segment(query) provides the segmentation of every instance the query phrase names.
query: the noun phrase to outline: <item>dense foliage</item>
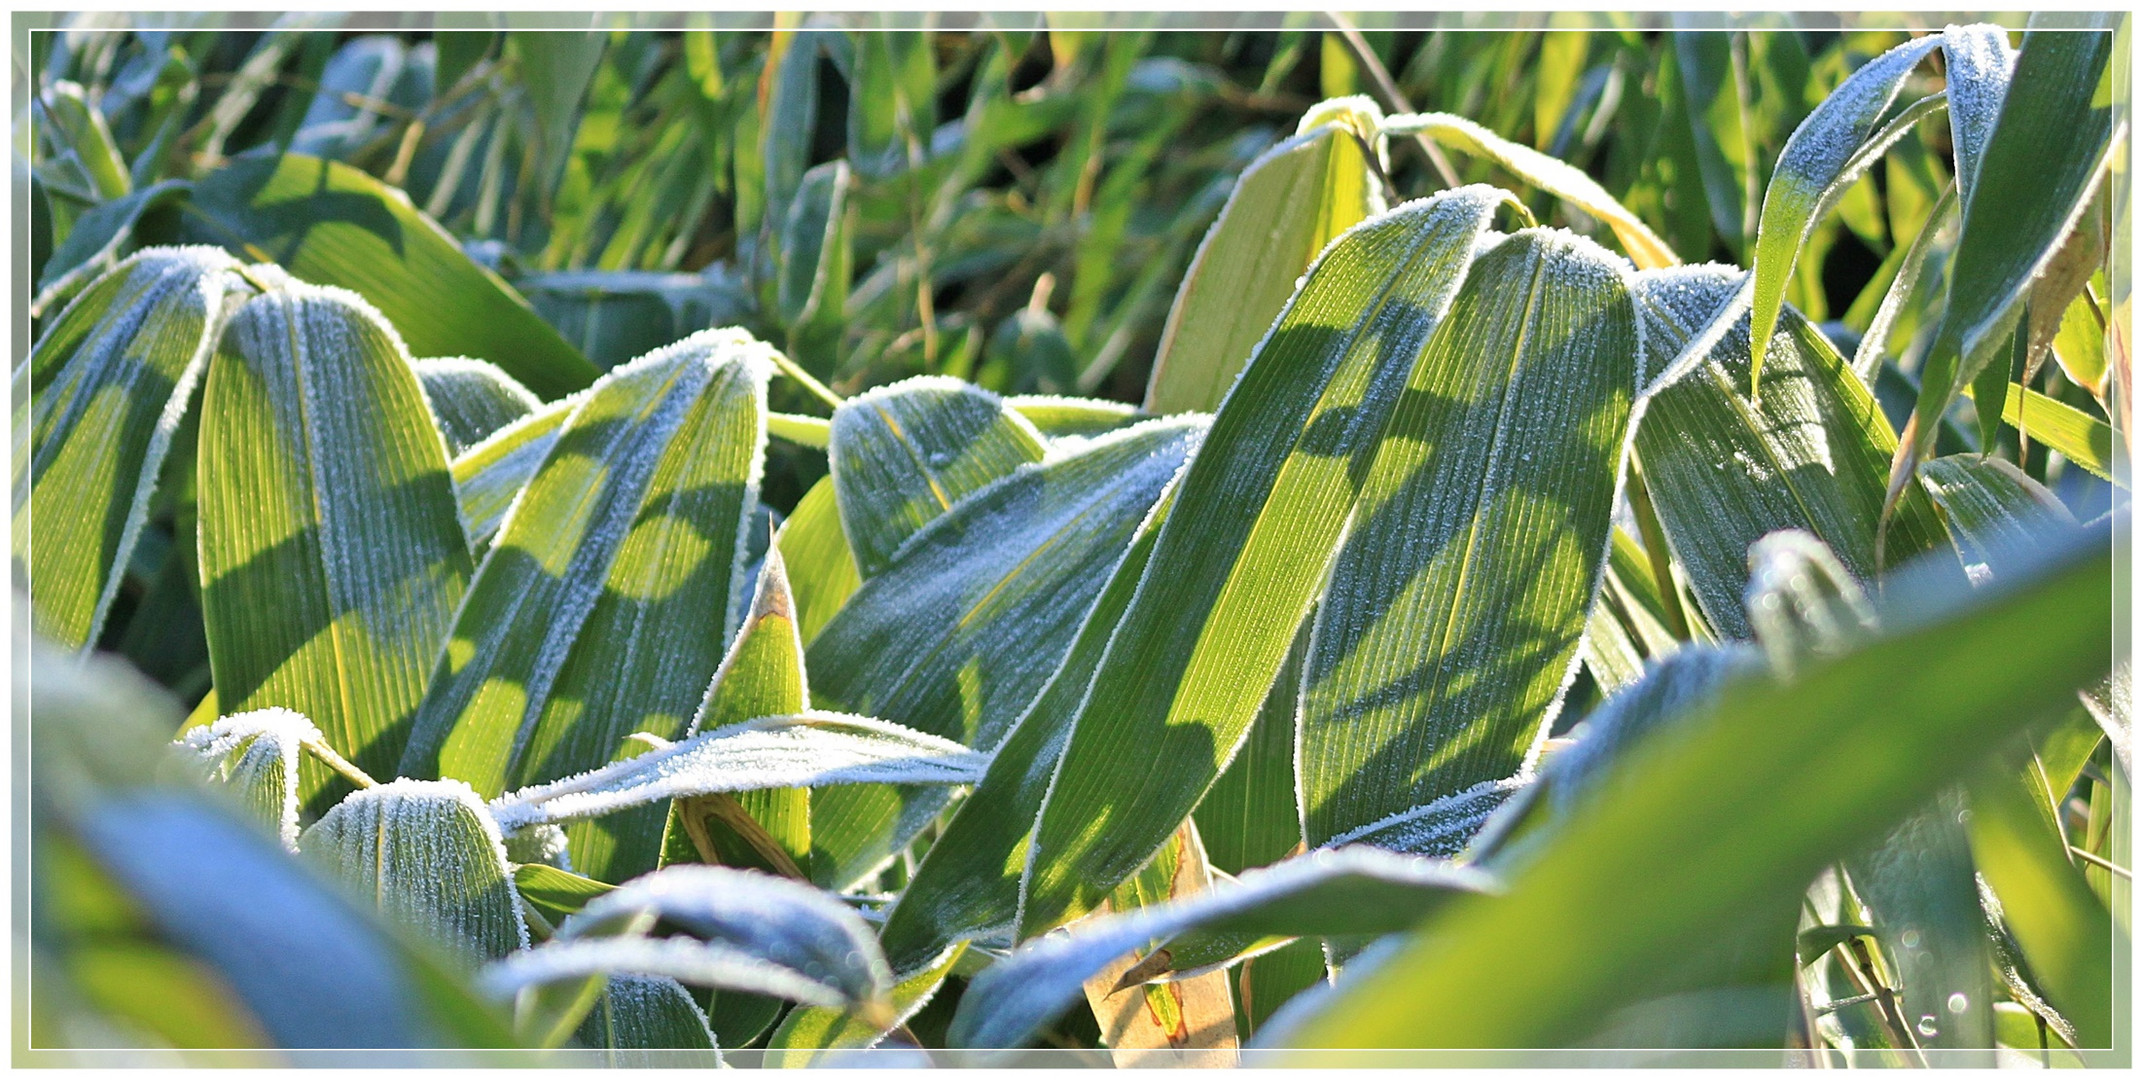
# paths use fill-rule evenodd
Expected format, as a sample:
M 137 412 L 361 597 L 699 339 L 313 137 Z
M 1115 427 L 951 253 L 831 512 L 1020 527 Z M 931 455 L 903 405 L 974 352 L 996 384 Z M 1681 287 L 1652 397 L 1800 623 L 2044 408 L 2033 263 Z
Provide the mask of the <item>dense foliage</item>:
M 776 30 L 330 32 L 291 15 L 266 32 L 76 28 L 37 42 L 30 145 L 35 345 L 15 370 L 14 565 L 34 642 L 32 1050 L 112 1047 L 601 1051 L 613 1062 L 813 1064 L 856 1050 L 1082 1050 L 1119 1063 L 1317 1062 L 1331 1048 L 1745 1049 L 1765 1063 L 2077 1064 L 2126 1039 L 2128 668 L 2111 668 L 2115 550 L 2128 544 L 2129 295 L 2109 256 L 2128 241 L 2127 19 L 1897 32 L 1655 29 L 1403 33 L 1305 17 L 1276 32 L 1101 31 L 1019 16 L 971 31 L 892 32 L 784 16 Z

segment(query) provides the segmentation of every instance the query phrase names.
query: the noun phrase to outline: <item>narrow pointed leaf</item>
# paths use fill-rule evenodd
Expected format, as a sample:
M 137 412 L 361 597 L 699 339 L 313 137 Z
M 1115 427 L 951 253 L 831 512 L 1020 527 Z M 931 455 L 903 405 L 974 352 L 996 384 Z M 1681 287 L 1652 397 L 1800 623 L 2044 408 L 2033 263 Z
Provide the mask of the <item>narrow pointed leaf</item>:
M 978 780 L 988 759 L 954 742 L 865 717 L 816 712 L 790 717 L 768 717 L 702 733 L 685 741 L 546 784 L 524 788 L 494 800 L 492 806 L 502 828 L 512 832 L 535 825 L 592 818 L 675 798 L 720 792 L 866 783 L 961 784 Z
M 341 801 L 300 837 L 299 848 L 305 858 L 361 894 L 373 897 L 388 918 L 447 946 L 472 965 L 528 946 L 528 934 L 497 826 L 476 794 L 458 781 L 397 780 L 384 786 L 360 790 Z
M 1402 853 L 1452 858 L 1465 851 L 1497 810 L 1528 786 L 1532 779 L 1526 773 L 1500 779 L 1486 781 L 1420 806 L 1408 808 L 1330 839 L 1323 846 L 1365 845 Z
M 2053 494 L 2010 463 L 1998 458 L 1967 454 L 1933 459 L 1920 465 L 1921 479 L 1947 519 L 1951 537 L 1967 567 L 1981 577 L 2008 561 L 2024 556 L 2051 522 L 2075 526 L 2074 518 Z
M 1175 417 L 1148 422 L 1086 441 L 1074 453 L 1021 470 L 962 501 L 914 536 L 886 569 L 863 584 L 809 647 L 815 695 L 824 706 L 872 715 L 987 751 L 993 750 L 1057 669 L 1093 599 L 1103 588 L 1148 512 L 1197 447 L 1206 425 L 1203 417 Z M 942 803 L 944 793 L 854 788 L 823 793 L 813 804 L 814 879 L 844 887 L 898 850 Z
M 407 776 L 455 776 L 487 796 L 599 767 L 638 747 L 626 738 L 639 730 L 667 739 L 680 736 L 715 672 L 727 634 L 721 618 L 738 587 L 765 446 L 766 347 L 738 331 L 708 331 L 609 372 L 572 411 L 538 473 L 516 502 L 475 579 L 437 668 L 401 770 Z M 619 835 L 597 825 L 572 829 L 575 866 L 598 878 L 625 877 L 654 866 L 659 850 L 659 829 Z
M 1556 196 L 1608 224 L 1631 261 L 1641 268 L 1655 269 L 1677 265 L 1680 260 L 1642 221 L 1581 170 L 1555 158 L 1503 138 L 1463 117 L 1439 113 L 1389 117 L 1380 129 L 1387 134 L 1424 134 L 1443 144 L 1493 161 L 1532 187 Z
M 1882 122 L 1908 76 L 1928 53 L 1943 45 L 1943 37 L 1931 35 L 1906 41 L 1862 65 L 1803 120 L 1781 151 L 1765 193 L 1752 260 L 1755 277 L 1751 314 L 1754 339 L 1769 342 L 1803 243 L 1814 226 L 1827 193 L 1842 186 L 1842 178 Z M 1769 357 L 1758 357 L 1751 374 L 1751 392 L 1761 399 L 1758 379 Z
M 1752 634 L 1741 602 L 1748 579 L 1747 549 L 1764 535 L 1785 528 L 1801 528 L 1821 539 L 1862 583 L 1878 577 L 1877 526 L 1894 439 L 1873 396 L 1816 328 L 1788 309 L 1768 348 L 1770 375 L 1760 401 L 1751 402 L 1744 389 L 1750 354 L 1746 320 L 1737 322 L 1705 360 L 1649 398 L 1633 445 L 1667 538 L 1706 620 L 1723 635 L 1745 639 Z M 1639 276 L 1636 291 L 1646 320 L 1647 349 L 1657 356 L 1674 355 L 1736 290 L 1736 278 L 1719 269 L 1701 267 Z M 1897 565 L 1915 553 L 1946 547 L 1940 522 L 1925 497 L 1911 492 L 1884 536 L 1884 564 Z
M 84 648 L 96 641 L 143 526 L 163 462 L 227 316 L 249 289 L 237 275 L 238 263 L 213 248 L 154 249 L 135 256 L 98 280 L 50 324 L 18 373 L 16 430 L 28 453 L 16 453 L 16 487 L 28 486 L 29 498 L 15 508 L 12 528 L 16 563 L 26 572 L 36 630 L 69 647 Z
M 1004 403 L 1030 421 L 1042 435 L 1052 440 L 1067 436 L 1095 436 L 1138 422 L 1147 417 L 1138 407 L 1115 401 L 1042 394 L 1026 394 L 1007 397 Z
M 1297 715 L 1302 686 L 1302 664 L 1308 649 L 1308 626 L 1303 627 L 1237 755 L 1200 802 L 1194 815 L 1199 835 L 1212 866 L 1225 873 L 1239 875 L 1250 868 L 1272 864 L 1294 852 L 1304 842 L 1297 800 Z
M 241 157 L 199 181 L 183 209 L 183 232 L 193 241 L 220 245 L 238 254 L 278 264 L 303 280 L 348 288 L 370 300 L 406 337 L 414 353 L 430 356 L 472 356 L 492 361 L 539 395 L 550 399 L 589 385 L 598 371 L 495 274 L 472 261 L 439 225 L 418 211 L 403 193 L 350 166 L 297 154 Z
M 1127 610 L 1081 708 L 1039 824 L 1024 881 L 1021 923 L 1029 934 L 1091 909 L 1166 840 L 1218 775 L 1258 711 L 1320 582 L 1406 376 L 1462 280 L 1476 241 L 1504 194 L 1471 186 L 1404 206 L 1355 228 L 1329 246 L 1257 351 L 1182 482 L 1135 603 Z
M 1163 329 L 1145 398 L 1145 409 L 1160 414 L 1216 409 L 1307 268 L 1331 239 L 1386 207 L 1357 124 L 1335 121 L 1309 128 L 1263 153 L 1244 170 L 1185 274 Z M 1377 118 L 1372 114 L 1358 118 L 1372 127 Z
M 853 397 L 836 410 L 828 456 L 845 532 L 863 579 L 883 571 L 904 541 L 965 495 L 1043 456 L 1042 438 L 1032 425 L 987 391 L 946 377 L 919 377 Z
M 198 468 L 202 605 L 219 707 L 225 714 L 283 705 L 312 719 L 333 749 L 373 776 L 393 776 L 424 688 L 470 578 L 470 558 L 456 509 L 445 451 L 400 338 L 365 301 L 346 291 L 284 281 L 236 311 L 211 364 L 204 393 Z M 309 783 L 300 796 L 311 804 L 320 791 Z
M 57 305 L 67 303 L 79 290 L 113 269 L 132 250 L 135 230 L 144 216 L 184 197 L 193 187 L 188 181 L 168 180 L 132 192 L 120 198 L 95 205 L 77 219 L 66 238 L 44 263 L 29 310 L 33 320 L 48 316 Z
M 1242 936 L 1374 935 L 1407 929 L 1457 894 L 1493 891 L 1491 876 L 1436 860 L 1356 848 L 1308 854 L 1244 876 L 1236 886 L 1219 886 L 1181 900 L 1103 916 L 1032 943 L 978 975 L 963 998 L 946 1040 L 950 1046 L 977 1048 L 1015 1048 L 1025 1044 L 1037 1030 L 1078 999 L 1081 984 L 1112 961 L 1155 940 L 1165 942 L 1190 933 Z
M 1318 612 L 1306 666 L 1300 730 L 1304 839 L 1313 847 L 1398 812 L 1513 774 L 1534 755 L 1575 671 L 1578 643 L 1604 568 L 1638 370 L 1639 330 L 1622 260 L 1572 235 L 1528 229 L 1479 255 L 1458 297 L 1410 375 L 1405 399 L 1391 418 Z
M 2087 472 L 2125 488 L 2127 483 L 2125 474 L 2116 471 L 2121 455 L 2115 431 L 2105 421 L 2035 390 L 2008 383 L 2002 414 L 2003 421 L 2032 439 L 2056 451 Z
M 542 405 L 531 392 L 495 365 L 486 361 L 456 358 L 417 359 L 414 366 L 451 453 L 457 456 L 512 423 L 537 411 Z
M 514 867 L 515 888 L 525 903 L 537 908 L 554 923 L 581 910 L 587 902 L 617 887 L 544 864 L 525 864 Z
M 1458 902 L 1420 929 L 1385 963 L 1269 1029 L 1260 1041 L 1303 1048 L 1389 1046 L 1558 1046 L 1584 1037 L 1612 1009 L 1641 1000 L 1668 975 L 1657 962 L 1663 951 L 1733 924 L 1751 904 L 1800 891 L 1821 869 L 1974 767 L 1985 751 L 2042 708 L 2072 699 L 2074 688 L 2105 671 L 2111 577 L 2102 532 L 2090 543 L 2057 546 L 2044 573 L 1996 595 L 1986 594 L 1808 671 L 1789 685 L 1742 680 L 1678 725 L 1678 736 L 1646 738 L 1630 750 L 1553 839 L 1494 902 Z M 1688 808 L 1718 796 L 1724 784 L 1735 793 L 1733 813 L 1691 814 Z M 1865 707 L 1875 696 L 1889 704 L 1878 718 Z
M 771 548 L 759 576 L 753 605 L 694 718 L 692 731 L 711 730 L 761 717 L 794 715 L 811 708 L 805 674 L 803 644 L 798 632 L 784 564 L 778 547 Z M 709 814 L 693 799 L 676 800 L 670 805 L 663 862 L 701 861 L 706 846 L 723 852 L 722 864 L 792 871 L 810 859 L 810 794 L 808 788 L 772 788 L 738 793 L 733 799 L 734 810 L 746 819 L 725 823 L 721 814 Z M 769 844 L 776 850 L 754 851 Z

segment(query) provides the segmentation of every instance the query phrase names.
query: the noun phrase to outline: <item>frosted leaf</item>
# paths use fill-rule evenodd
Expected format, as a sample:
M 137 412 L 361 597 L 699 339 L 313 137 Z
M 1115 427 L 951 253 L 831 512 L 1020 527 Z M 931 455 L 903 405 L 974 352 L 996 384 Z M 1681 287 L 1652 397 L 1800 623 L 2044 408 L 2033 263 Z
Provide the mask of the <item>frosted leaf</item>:
M 533 826 L 507 835 L 504 841 L 509 861 L 518 864 L 541 864 L 572 872 L 572 867 L 567 836 L 562 828 L 556 825 L 546 824 Z
M 834 990 L 848 1000 L 861 1001 L 882 996 L 892 979 L 872 931 L 855 911 L 832 895 L 797 881 L 750 870 L 708 865 L 676 865 L 641 876 L 593 899 L 560 927 L 561 940 L 585 939 L 651 925 L 658 919 L 708 943 L 744 951 L 764 964 L 784 968 Z
M 417 359 L 412 363 L 450 454 L 458 455 L 516 421 L 537 412 L 543 405 L 535 395 L 503 370 L 487 361 L 462 357 Z
M 1332 839 L 1326 847 L 1359 844 L 1416 855 L 1450 857 L 1461 852 L 1495 810 L 1532 780 L 1528 775 L 1518 775 L 1499 780 L 1486 781 L 1424 805 L 1405 810 Z
M 833 988 L 791 970 L 775 966 L 745 950 L 683 936 L 656 939 L 628 936 L 554 941 L 527 951 L 517 952 L 484 968 L 478 979 L 479 989 L 496 998 L 509 998 L 524 988 L 589 976 L 627 974 L 667 977 L 686 984 L 772 996 L 814 1005 L 843 1005 L 848 1000 Z
M 678 1055 L 633 1053 L 650 1050 L 704 1050 L 712 1052 L 705 1064 L 719 1067 L 723 1064 L 708 1019 L 688 990 L 673 978 L 615 973 L 609 977 L 603 993 L 575 1031 L 575 1041 L 586 1047 L 611 1051 L 605 1058 L 606 1067 L 663 1066 L 676 1067 L 693 1062 Z
M 209 725 L 185 730 L 176 743 L 197 756 L 210 781 L 226 785 L 257 816 L 276 829 L 286 850 L 298 851 L 299 822 L 298 793 L 298 765 L 304 746 L 324 742 L 319 730 L 303 715 L 285 708 L 274 707 L 222 717 Z
M 989 759 L 957 743 L 871 718 L 813 711 L 790 717 L 766 717 L 720 728 L 632 758 L 554 782 L 515 791 L 494 801 L 491 808 L 502 828 L 515 832 L 530 826 L 599 816 L 670 799 L 721 792 L 858 783 L 971 784 L 980 779 Z
M 481 552 L 491 544 L 510 509 L 557 442 L 561 428 L 585 395 L 586 391 L 545 407 L 503 427 L 460 453 L 451 465 L 461 517 L 473 551 Z
M 472 964 L 529 945 L 521 900 L 513 885 L 498 827 L 473 789 L 456 780 L 427 781 L 403 779 L 377 787 L 362 789 L 345 798 L 299 837 L 300 855 L 363 895 L 374 898 L 384 914 L 446 945 Z
M 1777 673 L 1788 677 L 1808 656 L 1836 654 L 1878 629 L 1877 615 L 1860 585 L 1826 545 L 1810 533 L 1795 529 L 1769 533 L 1749 550 L 1750 575 L 1744 600 L 1752 628 Z
M 1234 885 L 1221 882 L 1190 897 L 1092 918 L 1030 942 L 977 975 L 962 999 L 946 1038 L 950 1047 L 1019 1047 L 1080 997 L 1082 985 L 1118 958 L 1158 940 L 1160 952 L 1183 946 L 1179 938 L 1195 931 L 1215 939 L 1253 940 L 1265 936 L 1369 935 L 1407 929 L 1454 894 L 1493 891 L 1497 880 L 1490 875 L 1443 861 L 1360 847 L 1317 851 L 1243 874 Z
M 1960 190 L 1968 203 L 1976 179 L 1979 163 L 1992 136 L 2015 67 L 2016 51 L 2009 46 L 2008 32 L 1999 26 L 1982 23 L 1963 27 L 1947 26 L 1942 36 L 1953 145 Z

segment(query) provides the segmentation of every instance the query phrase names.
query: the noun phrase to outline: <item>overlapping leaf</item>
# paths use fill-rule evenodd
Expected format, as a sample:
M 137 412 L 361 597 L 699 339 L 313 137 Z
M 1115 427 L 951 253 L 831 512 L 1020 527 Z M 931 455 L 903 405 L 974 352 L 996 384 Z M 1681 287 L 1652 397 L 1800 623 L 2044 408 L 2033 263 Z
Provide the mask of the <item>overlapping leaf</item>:
M 220 718 L 215 723 L 186 730 L 178 742 L 195 755 L 211 781 L 225 785 L 245 807 L 277 832 L 285 847 L 296 852 L 299 833 L 299 762 L 308 745 L 323 743 L 324 739 L 308 719 L 287 709 L 274 708 Z
M 414 362 L 417 374 L 452 455 L 458 456 L 505 427 L 537 411 L 542 406 L 532 393 L 495 365 L 485 361 L 456 357 L 423 359 Z
M 603 993 L 575 1031 L 575 1041 L 586 1047 L 611 1051 L 605 1055 L 605 1067 L 659 1066 L 678 1067 L 690 1059 L 678 1054 L 635 1054 L 631 1051 L 710 1050 L 704 1064 L 719 1067 L 722 1061 L 705 1013 L 686 988 L 671 978 L 620 974 L 608 976 Z
M 1621 260 L 1571 235 L 1528 229 L 1479 255 L 1454 305 L 1417 361 L 1368 477 L 1321 602 L 1305 667 L 1299 745 L 1304 840 L 1313 847 L 1398 812 L 1511 775 L 1529 760 L 1574 671 L 1578 644 L 1603 571 L 1638 370 L 1639 326 Z
M 18 371 L 14 424 L 28 451 L 15 454 L 15 485 L 30 493 L 14 510 L 12 533 L 16 563 L 26 571 L 37 630 L 73 648 L 88 647 L 97 639 L 145 520 L 163 461 L 228 314 L 251 291 L 234 260 L 212 248 L 150 250 L 129 259 L 96 282 L 49 326 Z
M 456 510 L 445 450 L 399 336 L 355 294 L 284 280 L 235 312 L 207 373 L 198 459 L 199 549 L 203 610 L 219 708 L 228 714 L 281 705 L 311 718 L 335 750 L 372 775 L 391 776 L 470 575 L 470 557 Z M 309 780 L 300 796 L 311 803 L 321 788 Z
M 403 775 L 463 778 L 485 796 L 594 769 L 631 751 L 634 731 L 669 739 L 681 734 L 715 671 L 728 636 L 720 615 L 731 608 L 764 454 L 765 347 L 739 331 L 708 331 L 613 370 L 572 410 L 538 472 L 518 498 L 475 579 L 436 668 L 401 768 Z M 575 864 L 596 877 L 625 877 L 655 865 L 659 836 L 616 834 L 594 822 L 573 830 Z
M 1326 250 L 1256 353 L 1183 480 L 1134 604 L 1125 612 L 1080 709 L 1036 831 L 1024 887 L 1021 922 L 1030 934 L 1087 911 L 1147 859 L 1187 816 L 1233 752 L 1263 701 L 1324 572 L 1410 368 L 1456 292 L 1490 214 L 1507 197 L 1493 189 L 1471 186 L 1401 207 L 1346 234 Z
M 1309 265 L 1333 238 L 1385 207 L 1382 191 L 1367 154 L 1379 110 L 1366 99 L 1351 99 L 1312 110 L 1297 135 L 1260 155 L 1243 172 L 1183 278 L 1161 336 L 1146 394 L 1145 408 L 1158 414 L 1216 409 Z
M 969 493 L 1044 455 L 1042 438 L 1030 422 L 1008 408 L 992 393 L 954 379 L 919 377 L 853 397 L 836 410 L 828 456 L 843 527 L 861 575 L 867 579 L 883 571 L 906 540 Z
M 451 468 L 459 509 L 472 549 L 480 553 L 491 544 L 513 503 L 547 457 L 565 423 L 582 401 L 578 395 L 551 404 L 501 428 L 454 458 Z

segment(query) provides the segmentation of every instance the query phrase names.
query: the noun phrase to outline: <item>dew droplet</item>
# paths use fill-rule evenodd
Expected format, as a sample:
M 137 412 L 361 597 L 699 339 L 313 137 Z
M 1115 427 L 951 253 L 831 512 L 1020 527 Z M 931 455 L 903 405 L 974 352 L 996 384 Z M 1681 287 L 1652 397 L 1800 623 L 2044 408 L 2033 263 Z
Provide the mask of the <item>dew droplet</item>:
M 1933 1015 L 1923 1015 L 1916 1026 L 1917 1032 L 1924 1037 L 1932 1037 L 1938 1034 L 1938 1028 Z
M 1915 928 L 1907 928 L 1900 936 L 1900 943 L 1907 948 L 1918 948 L 1921 941 L 1921 933 Z
M 1953 992 L 1947 999 L 1946 1006 L 1949 1012 L 1954 1015 L 1961 1015 L 1966 1012 L 1969 1006 L 1969 1001 L 1967 995 L 1961 992 Z

